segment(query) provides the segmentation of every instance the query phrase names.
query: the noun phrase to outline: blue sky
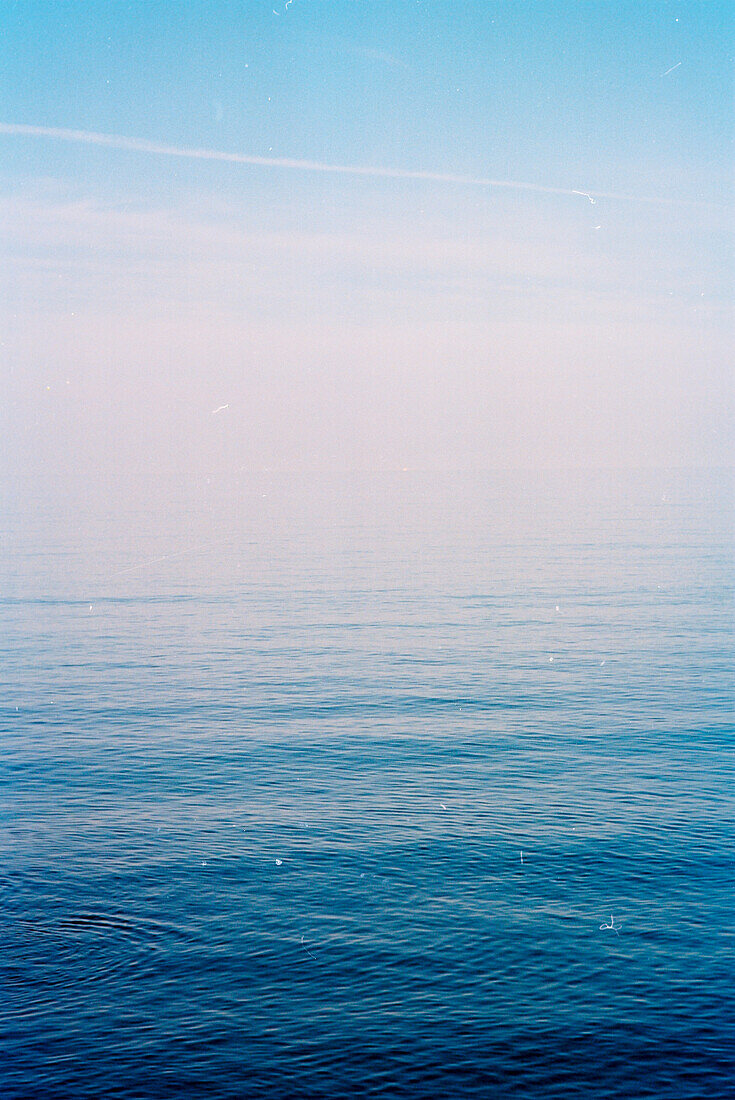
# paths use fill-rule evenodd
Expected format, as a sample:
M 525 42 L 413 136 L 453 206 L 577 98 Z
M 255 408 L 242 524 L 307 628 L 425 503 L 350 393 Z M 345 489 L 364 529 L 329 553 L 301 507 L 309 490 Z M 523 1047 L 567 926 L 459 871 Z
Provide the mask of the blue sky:
M 733 20 L 729 4 L 653 3 L 642 4 L 402 2 L 82 3 L 29 1 L 0 9 L 4 59 L 0 96 L 0 192 L 4 371 L 10 397 L 3 417 L 10 473 L 29 486 L 49 471 L 72 488 L 83 469 L 122 470 L 134 485 L 152 464 L 175 480 L 197 472 L 256 468 L 724 463 L 732 460 L 731 376 Z M 177 156 L 16 131 L 12 127 L 75 130 L 185 149 L 525 183 L 560 194 L 435 180 L 350 175 Z
M 690 170 L 693 177 L 670 182 L 673 194 L 696 195 L 701 171 L 711 171 L 715 188 L 731 161 L 733 30 L 727 4 L 572 4 L 381 2 L 295 0 L 285 9 L 281 3 L 29 3 L 4 5 L 3 118 L 10 121 L 128 134 L 174 144 L 201 144 L 253 153 L 422 168 L 446 168 L 477 175 L 543 176 L 543 182 L 562 187 L 572 185 L 584 171 L 586 186 L 613 189 Z M 680 62 L 668 80 L 661 74 Z M 52 153 L 68 166 L 68 154 Z
M 586 186 L 612 190 L 653 177 L 658 185 L 668 173 L 691 170 L 693 177 L 670 181 L 671 194 L 695 195 L 700 171 L 725 174 L 731 161 L 733 33 L 731 9 L 727 4 L 462 3 L 295 0 L 285 9 L 282 3 L 30 2 L 3 5 L 4 68 L 2 106 L 4 120 L 126 134 L 174 144 L 196 144 L 263 154 L 422 168 L 452 169 L 461 173 L 529 178 L 561 187 L 574 185 L 583 171 Z M 661 74 L 680 62 L 668 80 Z

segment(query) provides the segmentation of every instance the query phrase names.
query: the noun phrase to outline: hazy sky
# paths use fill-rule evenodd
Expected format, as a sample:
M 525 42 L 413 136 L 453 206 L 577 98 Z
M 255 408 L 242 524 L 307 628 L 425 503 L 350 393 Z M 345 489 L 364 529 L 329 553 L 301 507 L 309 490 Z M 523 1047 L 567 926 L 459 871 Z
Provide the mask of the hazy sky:
M 310 0 L 189 3 L 7 0 L 0 8 L 3 63 L 0 87 L 0 293 L 4 488 L 79 493 L 87 484 L 138 487 L 263 469 L 724 464 L 733 461 L 732 289 L 733 19 L 730 3 L 540 3 L 445 0 Z

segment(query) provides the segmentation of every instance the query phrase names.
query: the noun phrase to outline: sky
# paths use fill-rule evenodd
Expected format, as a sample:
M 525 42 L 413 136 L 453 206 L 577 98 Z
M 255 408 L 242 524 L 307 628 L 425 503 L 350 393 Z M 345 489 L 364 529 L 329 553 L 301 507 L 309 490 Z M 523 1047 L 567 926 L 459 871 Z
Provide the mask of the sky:
M 730 3 L 463 2 L 459 0 L 243 0 L 236 2 L 8 0 L 0 6 L 0 359 L 3 492 L 26 497 L 47 491 L 69 499 L 91 490 L 148 493 L 155 487 L 216 482 L 261 471 L 731 466 L 734 449 L 732 188 L 734 23 Z

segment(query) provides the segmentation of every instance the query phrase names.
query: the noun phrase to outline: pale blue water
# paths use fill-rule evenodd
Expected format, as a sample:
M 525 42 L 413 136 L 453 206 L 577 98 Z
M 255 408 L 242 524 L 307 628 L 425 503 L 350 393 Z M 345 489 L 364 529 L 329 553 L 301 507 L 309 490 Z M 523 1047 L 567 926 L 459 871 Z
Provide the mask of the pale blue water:
M 314 1097 L 721 1097 L 733 1095 L 733 492 L 722 473 L 663 472 L 627 475 L 434 476 L 403 474 L 316 479 L 269 475 L 147 506 L 15 503 L 6 510 L 2 580 L 1 1029 L 0 1091 L 5 1098 Z

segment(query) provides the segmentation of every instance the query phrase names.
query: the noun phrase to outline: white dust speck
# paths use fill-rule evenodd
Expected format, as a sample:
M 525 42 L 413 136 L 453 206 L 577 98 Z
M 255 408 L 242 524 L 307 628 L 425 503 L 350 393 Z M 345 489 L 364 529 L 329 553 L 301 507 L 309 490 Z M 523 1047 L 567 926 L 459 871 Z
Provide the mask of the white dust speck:
M 302 935 L 301 940 L 301 944 L 306 952 L 309 956 L 311 958 L 315 961 L 317 961 L 314 955 L 311 953 L 306 944 L 304 935 Z
M 618 935 L 620 926 L 620 925 L 615 926 L 614 918 L 611 914 L 611 919 L 610 923 L 604 923 L 600 925 L 600 930 L 614 930 Z

